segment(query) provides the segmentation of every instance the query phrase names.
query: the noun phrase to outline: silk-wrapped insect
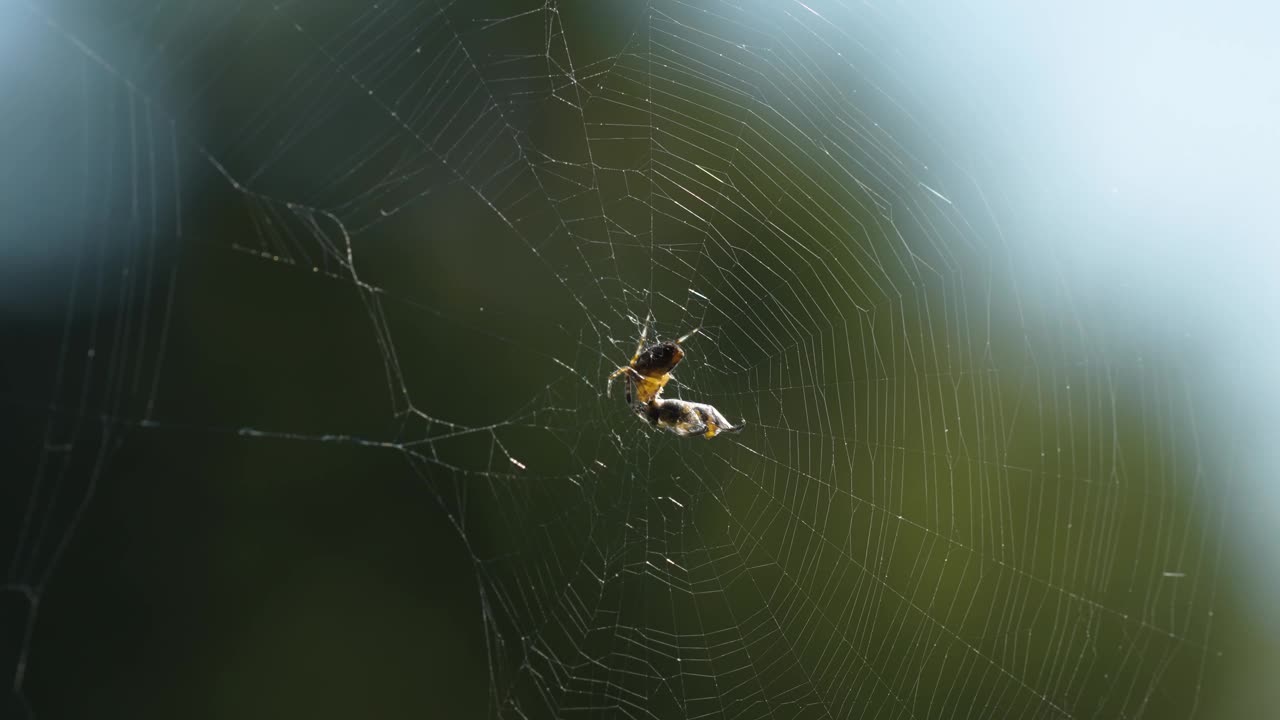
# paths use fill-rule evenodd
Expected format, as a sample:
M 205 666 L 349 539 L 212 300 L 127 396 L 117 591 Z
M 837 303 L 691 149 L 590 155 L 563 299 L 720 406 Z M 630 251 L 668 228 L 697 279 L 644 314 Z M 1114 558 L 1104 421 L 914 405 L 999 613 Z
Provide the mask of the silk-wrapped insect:
M 637 415 L 655 427 L 666 430 L 683 437 L 701 435 L 709 439 L 721 433 L 734 433 L 743 429 L 746 425 L 744 421 L 735 426 L 717 409 L 709 404 L 692 402 L 679 399 L 663 399 L 659 398 L 651 401 L 637 411 Z

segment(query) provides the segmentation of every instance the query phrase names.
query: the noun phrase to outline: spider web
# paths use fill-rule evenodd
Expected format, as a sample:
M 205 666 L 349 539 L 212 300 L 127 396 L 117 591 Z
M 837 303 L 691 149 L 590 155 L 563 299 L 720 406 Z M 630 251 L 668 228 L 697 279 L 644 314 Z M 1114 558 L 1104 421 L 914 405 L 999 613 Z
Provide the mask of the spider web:
M 238 555 L 219 597 L 183 595 L 204 556 L 177 539 L 197 525 L 228 544 L 256 503 L 267 527 L 349 502 L 403 536 L 375 538 L 412 547 L 425 524 L 436 544 L 401 558 L 421 583 L 386 592 L 368 573 L 322 586 L 353 594 L 351 623 L 419 617 L 461 605 L 463 630 L 420 638 L 416 656 L 432 667 L 456 661 L 460 713 L 510 717 L 1187 717 L 1205 713 L 1202 697 L 1224 681 L 1216 609 L 1235 600 L 1221 568 L 1230 455 L 1202 439 L 1223 410 L 1203 396 L 1184 353 L 1153 357 L 1146 332 L 1115 322 L 1043 249 L 1020 241 L 1017 188 L 984 175 L 992 150 L 964 144 L 966 120 L 944 121 L 916 91 L 904 38 L 924 22 L 900 6 L 790 2 L 651 3 L 133 4 L 104 18 L 68 4 L 26 4 L 24 26 L 48 45 L 49 75 L 32 83 L 67 110 L 31 157 L 70 152 L 27 192 L 60 194 L 36 271 L 39 302 L 13 333 L 30 348 L 9 376 L 43 378 L 14 391 L 23 426 L 10 439 L 27 482 L 14 490 L 4 526 L 16 529 L 5 588 L 16 709 L 60 708 L 57 672 L 76 631 L 66 630 L 77 551 L 112 532 L 135 534 L 146 553 L 82 581 L 108 598 L 133 581 L 163 627 L 227 606 L 259 608 L 309 554 L 299 549 L 264 568 Z M 629 357 L 648 316 L 651 337 L 673 338 L 700 327 L 666 395 L 713 404 L 747 430 L 705 442 L 651 432 L 604 392 L 604 378 Z M 116 708 L 185 706 L 191 698 L 157 680 L 108 701 Z M 374 645 L 330 651 L 344 675 L 389 662 Z M 138 619 L 87 659 L 95 676 L 133 641 Z M 202 634 L 153 647 L 161 657 L 217 652 Z M 331 527 L 367 567 L 387 548 Z M 132 564 L 163 566 L 177 578 L 151 585 Z M 394 714 L 412 700 L 364 698 Z

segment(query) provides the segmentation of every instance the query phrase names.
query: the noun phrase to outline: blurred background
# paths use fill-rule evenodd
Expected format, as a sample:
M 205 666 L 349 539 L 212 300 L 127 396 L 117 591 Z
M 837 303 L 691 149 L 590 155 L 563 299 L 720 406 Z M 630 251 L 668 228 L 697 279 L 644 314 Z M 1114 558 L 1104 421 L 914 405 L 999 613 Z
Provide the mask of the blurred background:
M 3 717 L 1263 717 L 1280 702 L 1280 583 L 1276 245 L 1273 211 L 1280 132 L 1276 11 L 1263 3 L 1082 2 L 1056 9 L 982 0 L 949 3 L 689 2 L 246 3 L 15 0 L 0 7 L 0 301 L 5 455 L 0 514 L 0 661 L 7 684 Z M 647 337 L 670 339 L 698 327 L 666 396 L 711 403 L 748 429 L 709 440 L 658 433 L 637 420 L 603 381 Z

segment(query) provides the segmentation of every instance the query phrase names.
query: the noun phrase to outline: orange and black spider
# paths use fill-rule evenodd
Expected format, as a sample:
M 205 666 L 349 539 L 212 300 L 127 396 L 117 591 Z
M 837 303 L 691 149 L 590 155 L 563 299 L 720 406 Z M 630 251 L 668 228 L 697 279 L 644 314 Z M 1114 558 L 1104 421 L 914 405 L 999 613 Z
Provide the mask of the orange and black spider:
M 737 432 L 745 427 L 745 421 L 735 426 L 717 409 L 709 404 L 692 402 L 679 399 L 662 399 L 660 395 L 665 385 L 670 381 L 672 372 L 686 355 L 680 345 L 699 330 L 695 329 L 677 339 L 645 346 L 648 327 L 647 320 L 634 354 L 629 364 L 619 368 L 608 377 L 608 390 L 611 390 L 613 380 L 620 375 L 626 375 L 627 385 L 626 400 L 636 415 L 651 425 L 684 437 L 701 435 L 709 439 L 719 434 Z
M 608 377 L 607 392 L 611 392 L 612 382 L 617 376 L 626 374 L 627 379 L 626 402 L 638 411 L 649 402 L 658 398 L 663 388 L 671 378 L 671 371 L 681 362 L 685 354 L 681 344 L 697 332 L 697 327 L 674 341 L 664 341 L 645 347 L 648 326 L 646 322 L 635 352 L 629 364 L 622 366 Z

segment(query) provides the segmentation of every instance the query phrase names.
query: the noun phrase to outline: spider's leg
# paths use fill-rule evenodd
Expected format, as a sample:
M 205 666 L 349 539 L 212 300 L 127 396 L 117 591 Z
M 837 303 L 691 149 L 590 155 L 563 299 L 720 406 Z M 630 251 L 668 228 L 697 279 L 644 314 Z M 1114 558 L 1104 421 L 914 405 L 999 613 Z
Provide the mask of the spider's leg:
M 637 386 L 639 374 L 633 370 L 632 373 L 628 374 L 626 380 L 625 400 L 627 404 L 631 406 L 635 409 L 636 405 Z
M 650 322 L 652 315 L 646 317 L 641 334 L 631 361 L 634 364 L 639 357 L 645 345 Z
M 614 379 L 620 375 L 633 369 L 629 365 L 625 366 L 621 366 L 607 377 L 607 383 L 606 394 L 611 396 L 611 390 Z
M 640 375 L 634 368 L 629 365 L 625 365 L 620 367 L 608 377 L 607 384 L 607 395 L 611 396 L 611 389 L 614 379 L 620 375 L 628 374 L 628 402 L 630 402 L 631 389 Z
M 700 327 L 696 327 L 682 336 L 678 338 L 675 342 L 678 345 L 682 344 L 691 337 L 700 332 Z

